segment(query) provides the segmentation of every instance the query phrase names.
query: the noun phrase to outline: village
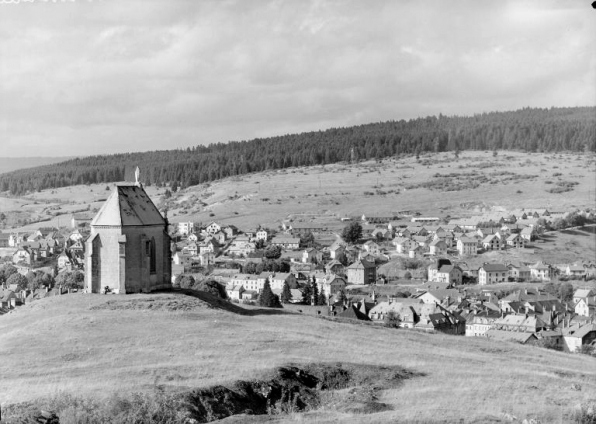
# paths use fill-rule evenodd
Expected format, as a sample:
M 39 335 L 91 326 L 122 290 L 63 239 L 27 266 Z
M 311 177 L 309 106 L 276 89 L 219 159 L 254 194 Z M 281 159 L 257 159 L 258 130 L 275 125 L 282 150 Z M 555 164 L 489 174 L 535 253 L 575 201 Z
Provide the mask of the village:
M 596 262 L 557 263 L 512 261 L 500 262 L 485 260 L 491 252 L 509 251 L 515 258 L 558 231 L 570 228 L 593 230 L 594 212 L 590 210 L 552 211 L 543 208 L 481 213 L 464 219 L 425 216 L 413 211 L 401 211 L 390 216 L 369 214 L 320 219 L 315 215 L 282 219 L 277 227 L 240 228 L 213 221 L 206 225 L 189 221 L 168 223 L 169 252 L 158 253 L 159 270 L 170 279 L 173 289 L 193 289 L 201 281 L 217 282 L 227 300 L 249 308 L 262 305 L 259 300 L 264 290 L 270 290 L 280 305 L 289 312 L 328 319 L 364 322 L 415 331 L 434 332 L 531 344 L 568 352 L 593 352 L 596 344 L 596 293 L 593 282 L 596 278 Z M 72 214 L 68 228 L 41 227 L 30 233 L 3 232 L 0 236 L 0 249 L 4 263 L 0 268 L 0 315 L 14 312 L 22 305 L 42 298 L 79 292 L 118 293 L 118 287 L 94 284 L 100 273 L 86 269 L 99 261 L 91 252 L 98 250 L 92 228 L 112 226 L 109 198 L 99 214 Z M 156 271 L 156 242 L 143 237 L 152 276 Z M 169 286 L 154 286 L 151 290 L 131 285 L 123 292 L 152 290 Z M 149 198 L 137 186 L 140 201 L 147 202 Z M 114 193 L 128 196 L 120 186 Z M 118 241 L 121 245 L 127 241 L 123 234 Z M 133 210 L 139 206 L 132 203 L 128 207 Z

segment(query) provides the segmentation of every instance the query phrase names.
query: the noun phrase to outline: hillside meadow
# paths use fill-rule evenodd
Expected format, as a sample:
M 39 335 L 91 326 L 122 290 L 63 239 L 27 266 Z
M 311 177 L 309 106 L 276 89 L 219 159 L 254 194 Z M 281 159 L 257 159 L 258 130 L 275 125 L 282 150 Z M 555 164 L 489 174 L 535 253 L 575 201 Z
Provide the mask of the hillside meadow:
M 128 296 L 73 294 L 44 299 L 24 306 L 0 319 L 0 348 L 2 384 L 0 390 L 3 410 L 9 405 L 66 394 L 103 399 L 114 393 L 152 392 L 158 386 L 170 392 L 257 378 L 274 367 L 289 363 L 344 362 L 373 365 L 398 366 L 423 375 L 405 381 L 400 387 L 379 392 L 379 401 L 389 404 L 391 410 L 369 414 L 338 412 L 331 402 L 318 410 L 271 417 L 272 421 L 332 423 L 422 422 L 508 422 L 510 417 L 539 419 L 543 422 L 567 422 L 580 403 L 596 400 L 596 358 L 555 352 L 536 347 L 471 338 L 389 329 L 374 325 L 358 325 L 289 313 L 265 311 L 255 308 L 243 312 L 211 302 L 208 296 L 198 299 L 178 292 Z
M 404 210 L 419 211 L 422 215 L 464 217 L 485 210 L 502 210 L 524 208 L 548 208 L 555 211 L 596 206 L 596 156 L 591 153 L 529 153 L 501 151 L 494 157 L 492 152 L 463 151 L 457 159 L 453 153 L 426 154 L 417 159 L 411 156 L 350 164 L 339 164 L 268 171 L 223 179 L 212 183 L 193 186 L 175 193 L 170 199 L 165 199 L 166 188 L 151 186 L 145 188 L 162 210 L 167 207 L 171 223 L 189 220 L 206 223 L 213 221 L 245 228 L 260 224 L 275 228 L 286 218 L 308 221 L 314 217 L 340 227 L 338 217 L 393 213 Z M 114 184 L 96 184 L 62 188 L 32 193 L 20 199 L 0 196 L 0 212 L 11 214 L 27 214 L 32 218 L 46 220 L 43 225 L 65 225 L 73 211 L 97 210 L 109 193 L 106 189 Z M 41 224 L 20 225 L 15 221 L 11 227 L 33 229 Z M 57 211 L 63 215 L 53 216 Z

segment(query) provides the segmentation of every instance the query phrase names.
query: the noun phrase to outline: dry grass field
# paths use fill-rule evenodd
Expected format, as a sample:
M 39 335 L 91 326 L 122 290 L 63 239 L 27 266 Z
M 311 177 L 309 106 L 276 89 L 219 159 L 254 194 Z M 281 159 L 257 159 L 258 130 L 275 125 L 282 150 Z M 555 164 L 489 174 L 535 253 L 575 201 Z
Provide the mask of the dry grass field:
M 245 228 L 261 224 L 277 228 L 281 220 L 290 216 L 299 220 L 308 221 L 314 216 L 340 226 L 338 217 L 406 210 L 418 211 L 424 215 L 462 217 L 484 210 L 546 207 L 555 211 L 581 207 L 596 207 L 596 160 L 593 155 L 501 152 L 495 157 L 489 152 L 465 151 L 456 159 L 452 153 L 429 154 L 421 156 L 419 162 L 413 157 L 364 162 L 352 165 L 340 164 L 303 168 L 293 168 L 246 175 L 191 187 L 174 194 L 168 203 L 170 221 L 175 222 L 190 220 L 207 223 L 212 220 Z M 41 191 L 17 200 L 0 197 L 0 212 L 26 212 L 32 217 L 49 219 L 48 225 L 64 225 L 70 211 L 98 208 L 109 193 L 104 184 Z M 148 193 L 156 203 L 163 207 L 165 188 L 147 187 Z M 568 183 L 577 184 L 570 187 L 572 191 L 553 193 L 548 191 Z M 58 206 L 65 215 L 53 218 L 48 208 Z M 23 227 L 27 229 L 36 228 L 39 223 Z
M 544 422 L 567 422 L 579 403 L 596 399 L 596 359 L 588 356 L 564 354 L 529 346 L 468 338 L 388 329 L 373 325 L 358 325 L 287 313 L 271 314 L 252 309 L 241 315 L 180 293 L 162 293 L 150 295 L 111 296 L 74 294 L 40 300 L 0 319 L 0 349 L 2 382 L 0 392 L 2 406 L 51 396 L 57 393 L 69 393 L 101 399 L 116 393 L 149 392 L 159 385 L 171 391 L 255 378 L 280 364 L 341 361 L 359 364 L 398 365 L 425 375 L 405 381 L 397 388 L 381 392 L 379 400 L 390 405 L 391 410 L 367 415 L 339 412 L 330 403 L 315 411 L 272 417 L 273 421 L 332 423 L 422 422 L 509 422 L 506 414 L 522 419 L 534 417 Z M 581 391 L 573 390 L 572 384 L 581 384 Z
M 307 221 L 315 214 L 335 220 L 339 217 L 366 214 L 379 214 L 405 210 L 418 211 L 424 215 L 462 217 L 484 210 L 489 210 L 543 207 L 558 210 L 580 207 L 596 207 L 596 162 L 592 156 L 569 154 L 529 154 L 513 152 L 502 152 L 496 157 L 487 152 L 464 152 L 456 161 L 451 153 L 423 156 L 418 162 L 412 157 L 351 165 L 335 165 L 274 171 L 226 179 L 207 186 L 203 185 L 190 188 L 176 195 L 170 205 L 171 221 L 191 220 L 205 222 L 212 220 L 241 226 L 263 224 L 275 226 L 288 215 Z M 557 194 L 548 192 L 558 181 L 577 182 L 572 191 Z

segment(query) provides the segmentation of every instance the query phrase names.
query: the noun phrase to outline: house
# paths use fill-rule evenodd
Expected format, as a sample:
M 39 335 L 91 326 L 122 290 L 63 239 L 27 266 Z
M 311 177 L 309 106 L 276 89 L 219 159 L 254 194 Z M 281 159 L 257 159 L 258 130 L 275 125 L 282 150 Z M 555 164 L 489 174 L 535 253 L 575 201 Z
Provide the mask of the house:
M 327 273 L 338 274 L 343 274 L 345 270 L 345 269 L 344 265 L 340 262 L 336 260 L 331 261 L 325 265 L 325 269 Z
M 461 256 L 467 255 L 465 256 L 472 256 L 477 254 L 477 247 L 478 243 L 475 238 L 470 238 L 463 236 L 457 240 L 457 250 Z
M 583 265 L 572 264 L 566 266 L 564 271 L 566 275 L 576 277 L 581 277 L 585 275 L 585 269 Z
M 424 255 L 425 250 L 420 246 L 413 245 L 408 252 L 408 257 L 411 258 L 416 258 L 420 257 Z
M 245 290 L 242 284 L 237 284 L 233 286 L 227 286 L 226 288 L 226 292 L 228 296 L 228 298 L 232 300 L 236 300 L 240 301 Z
M 363 246 L 364 250 L 369 253 L 373 255 L 378 255 L 381 253 L 381 249 L 379 245 L 375 242 L 371 240 L 370 240 L 363 244 Z
M 509 274 L 509 268 L 503 264 L 497 263 L 485 263 L 478 271 L 478 284 L 482 285 L 491 284 L 502 282 L 506 282 Z
M 190 233 L 187 237 L 187 241 L 195 243 L 199 241 L 199 237 L 194 233 Z
M 534 240 L 535 238 L 536 232 L 534 228 L 532 227 L 526 227 L 521 230 L 520 235 L 526 242 L 530 242 Z
M 360 260 L 347 267 L 347 271 L 348 281 L 351 284 L 373 284 L 376 280 L 376 267 L 374 263 L 364 260 Z
M 531 344 L 535 343 L 538 339 L 534 333 L 524 332 L 519 332 L 503 330 L 492 328 L 485 333 L 486 337 L 493 340 L 498 341 L 514 342 L 522 344 Z
M 423 293 L 416 296 L 416 299 L 426 304 L 440 304 L 447 300 L 449 304 L 449 302 L 461 298 L 461 295 L 458 290 L 454 289 L 437 289 L 435 290 L 428 290 Z
M 596 291 L 594 289 L 590 289 L 586 288 L 587 289 L 577 289 L 574 293 L 573 298 L 573 302 L 576 304 L 582 299 L 588 298 L 596 295 Z
M 403 254 L 407 254 L 411 248 L 417 246 L 417 243 L 414 242 L 408 238 L 404 237 L 401 237 L 397 236 L 399 237 L 394 238 L 392 242 L 392 244 L 396 246 L 396 248 L 397 252 Z
M 220 231 L 210 236 L 213 241 L 217 242 L 218 245 L 224 245 L 226 241 L 226 236 L 224 232 Z
M 178 265 L 187 266 L 191 266 L 193 260 L 193 256 L 189 254 L 181 252 L 176 252 L 173 256 L 172 258 L 173 264 Z
M 220 231 L 223 231 L 226 235 L 227 238 L 232 238 L 238 233 L 238 229 L 234 225 L 230 225 L 225 227 Z
M 184 236 L 187 236 L 193 233 L 194 233 L 194 223 L 190 221 L 186 222 L 181 222 L 177 223 L 177 229 L 178 233 Z
M 288 250 L 297 249 L 299 248 L 300 238 L 277 236 L 272 239 L 271 244 L 275 246 L 279 246 L 284 249 Z
M 329 249 L 330 257 L 332 259 L 338 260 L 342 260 L 345 256 L 345 248 L 341 245 L 337 244 L 333 244 Z
M 527 314 L 513 315 L 508 315 L 494 321 L 494 329 L 512 332 L 516 332 L 535 333 L 549 328 L 548 326 L 543 320 L 536 316 Z
M 596 324 L 592 323 L 585 323 L 571 326 L 562 330 L 563 337 L 565 345 L 565 350 L 571 352 L 576 352 L 580 350 L 583 345 L 587 345 L 596 340 Z
M 283 289 L 284 283 L 288 283 L 290 288 L 297 288 L 297 281 L 295 277 L 292 273 L 274 273 L 269 276 L 270 285 L 272 289 Z
M 529 266 L 530 270 L 531 279 L 545 281 L 550 281 L 550 266 L 547 265 L 539 261 L 535 264 Z
M 256 232 L 255 236 L 257 240 L 260 240 L 267 241 L 268 237 L 268 234 L 266 230 L 262 228 L 259 228 Z
M 115 188 L 91 222 L 91 233 L 86 243 L 85 264 L 85 287 L 88 292 L 97 293 L 103 292 L 106 287 L 115 293 L 151 292 L 155 290 L 171 288 L 171 257 L 170 238 L 168 234 L 168 224 L 138 181 L 139 172 L 137 167 L 135 185 L 120 185 Z
M 369 310 L 368 317 L 374 322 L 382 322 L 392 313 L 398 316 L 400 320 L 399 328 L 413 328 L 418 321 L 418 316 L 411 303 L 421 303 L 418 301 L 413 302 L 409 299 L 403 299 L 403 301 L 394 301 L 380 302 Z
M 303 251 L 302 260 L 303 263 L 313 263 L 317 264 L 322 262 L 323 256 L 322 252 L 318 250 L 315 248 L 308 248 Z
M 428 277 L 429 281 L 434 282 L 446 283 L 449 285 L 457 285 L 462 283 L 463 272 L 460 267 L 452 265 L 450 261 L 444 259 L 440 259 L 435 263 L 429 265 L 428 270 Z
M 439 255 L 443 255 L 447 253 L 447 245 L 444 241 L 439 239 L 436 239 L 431 242 L 429 246 L 430 248 L 430 254 L 435 256 Z
M 10 247 L 10 244 L 11 234 L 5 233 L 0 233 L 0 248 L 3 248 Z
M 188 246 L 183 247 L 183 252 L 191 256 L 197 256 L 199 251 L 199 247 L 198 247 L 197 243 L 192 242 L 187 245 Z
M 506 246 L 510 248 L 524 248 L 525 246 L 526 241 L 520 234 L 516 233 L 512 234 L 506 238 Z
M 500 237 L 494 234 L 485 237 L 482 241 L 482 247 L 486 250 L 501 250 L 502 246 Z
M 591 297 L 585 297 L 580 299 L 575 305 L 575 313 L 580 316 L 590 317 L 596 315 L 596 295 Z
M 318 278 L 314 278 L 317 285 L 319 293 L 324 293 L 325 297 L 328 299 L 334 296 L 341 291 L 344 290 L 347 285 L 345 278 L 339 276 L 334 274 L 327 274 L 324 279 Z
M 222 227 L 218 224 L 216 222 L 212 222 L 205 228 L 205 232 L 210 235 L 216 234 L 217 233 L 221 231 Z
M 199 262 L 201 266 L 205 267 L 211 265 L 215 264 L 215 253 L 210 251 L 204 251 L 206 252 L 199 253 L 198 256 Z
M 430 243 L 431 239 L 430 237 L 426 236 L 412 236 L 411 239 L 415 242 L 421 247 L 426 247 Z
M 22 263 L 31 264 L 37 258 L 30 248 L 26 247 L 20 247 L 12 256 L 12 260 L 14 264 Z
M 502 312 L 494 310 L 486 309 L 483 311 L 477 311 L 466 319 L 466 331 L 465 335 L 469 337 L 474 337 L 485 336 L 488 331 L 495 326 L 495 321 L 503 317 Z
M 228 247 L 227 252 L 230 256 L 231 255 L 247 256 L 252 253 L 256 251 L 256 245 L 251 242 L 239 242 L 236 239 L 233 244 Z
M 448 310 L 440 304 L 427 303 L 421 306 L 418 313 L 420 317 L 419 322 L 415 324 L 414 329 L 430 332 L 435 331 L 450 334 L 465 334 L 465 319 L 455 312 Z
M 531 277 L 531 273 L 529 267 L 522 265 L 510 264 L 506 266 L 509 270 L 509 276 L 517 281 L 528 281 Z
M 237 274 L 233 276 L 230 280 L 228 284 L 230 286 L 235 286 L 240 285 L 246 290 L 251 290 L 259 292 L 261 291 L 264 285 L 265 280 L 269 277 L 270 273 L 266 273 L 265 275 L 241 274 Z

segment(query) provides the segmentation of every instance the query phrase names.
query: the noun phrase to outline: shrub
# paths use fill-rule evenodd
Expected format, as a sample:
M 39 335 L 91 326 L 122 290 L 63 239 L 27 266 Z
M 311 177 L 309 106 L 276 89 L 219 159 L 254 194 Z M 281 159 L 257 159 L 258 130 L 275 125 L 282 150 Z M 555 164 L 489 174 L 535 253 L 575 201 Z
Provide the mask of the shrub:
M 205 280 L 203 281 L 196 281 L 193 287 L 193 289 L 207 292 L 213 295 L 222 299 L 228 299 L 227 293 L 223 285 L 214 280 Z
M 411 273 L 408 270 L 404 275 L 404 279 L 410 280 L 412 277 Z
M 401 321 L 399 314 L 393 311 L 390 311 L 385 317 L 384 322 L 384 326 L 388 328 L 399 328 Z

